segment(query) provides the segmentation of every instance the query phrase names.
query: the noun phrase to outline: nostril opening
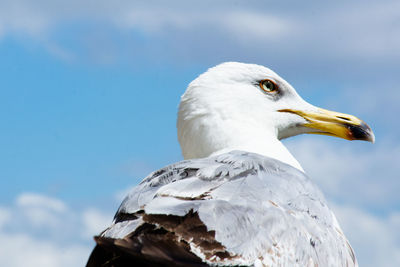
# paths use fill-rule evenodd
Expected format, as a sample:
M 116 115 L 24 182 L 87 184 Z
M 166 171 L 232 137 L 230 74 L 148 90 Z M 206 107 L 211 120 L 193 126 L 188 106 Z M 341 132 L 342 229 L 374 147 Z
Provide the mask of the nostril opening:
M 350 121 L 351 120 L 345 117 L 338 116 L 336 117 L 342 119 L 346 121 Z

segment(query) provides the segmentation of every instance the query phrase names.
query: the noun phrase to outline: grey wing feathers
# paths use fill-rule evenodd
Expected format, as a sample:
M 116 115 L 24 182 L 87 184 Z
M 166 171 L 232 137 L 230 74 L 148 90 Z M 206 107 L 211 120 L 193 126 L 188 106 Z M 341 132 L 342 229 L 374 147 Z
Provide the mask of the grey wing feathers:
M 304 173 L 279 161 L 256 154 L 238 151 L 234 151 L 222 155 L 201 159 L 183 161 L 166 167 L 149 175 L 125 198 L 116 214 L 114 223 L 99 236 L 97 240 L 131 240 L 144 225 L 154 227 L 154 231 L 163 232 L 162 241 L 167 236 L 171 242 L 193 256 L 195 265 L 199 261 L 210 265 L 285 266 L 356 266 L 353 252 L 319 190 Z M 165 260 L 169 250 L 163 251 L 160 247 L 158 256 L 153 254 L 155 259 Z M 154 244 L 147 241 L 146 246 L 155 248 L 158 239 L 153 237 Z M 178 257 L 169 255 L 170 262 L 181 262 Z M 147 248 L 135 254 L 146 255 Z M 139 243 L 146 238 L 136 238 L 134 242 Z M 190 223 L 198 226 L 191 228 Z

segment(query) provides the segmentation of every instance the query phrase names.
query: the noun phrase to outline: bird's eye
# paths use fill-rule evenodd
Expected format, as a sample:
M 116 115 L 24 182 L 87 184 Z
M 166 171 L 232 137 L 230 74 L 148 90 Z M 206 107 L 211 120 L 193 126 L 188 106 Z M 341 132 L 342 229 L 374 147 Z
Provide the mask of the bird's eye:
M 264 91 L 269 93 L 277 91 L 278 88 L 276 84 L 272 81 L 268 79 L 260 81 L 259 86 L 260 84 L 261 89 L 265 90 Z

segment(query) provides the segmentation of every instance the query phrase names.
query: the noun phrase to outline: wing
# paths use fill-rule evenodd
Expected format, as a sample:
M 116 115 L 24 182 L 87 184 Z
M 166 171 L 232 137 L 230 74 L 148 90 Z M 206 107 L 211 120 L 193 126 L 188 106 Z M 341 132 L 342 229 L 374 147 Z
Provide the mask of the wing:
M 309 178 L 300 171 L 279 161 L 256 154 L 239 151 L 235 151 L 214 157 L 185 161 L 164 168 L 149 175 L 124 199 L 116 215 L 113 224 L 96 238 L 97 246 L 87 264 L 98 260 L 109 263 L 118 260 L 130 262 L 151 262 L 150 266 L 205 266 L 209 265 L 228 266 L 236 265 L 261 266 L 355 266 L 356 262 L 353 252 L 342 232 L 334 216 L 327 206 L 322 194 Z

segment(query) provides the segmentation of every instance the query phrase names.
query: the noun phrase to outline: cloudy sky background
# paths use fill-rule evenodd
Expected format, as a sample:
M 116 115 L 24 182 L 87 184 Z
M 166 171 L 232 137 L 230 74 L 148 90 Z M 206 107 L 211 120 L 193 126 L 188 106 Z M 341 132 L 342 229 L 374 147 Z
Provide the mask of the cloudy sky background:
M 176 136 L 175 121 L 179 98 L 189 82 L 209 67 L 224 61 L 239 61 L 262 64 L 273 69 L 292 84 L 306 100 L 318 106 L 358 116 L 370 124 L 376 134 L 376 143 L 353 142 L 322 136 L 298 136 L 285 142 L 309 174 L 322 188 L 355 250 L 361 266 L 400 266 L 400 128 L 398 115 L 400 111 L 400 2 L 396 1 L 280 1 L 148 1 L 141 3 L 126 0 L 108 1 L 0 0 L 0 241 L 0 266 L 83 266 L 93 246 L 92 236 L 108 224 L 127 190 L 152 170 L 182 159 Z

